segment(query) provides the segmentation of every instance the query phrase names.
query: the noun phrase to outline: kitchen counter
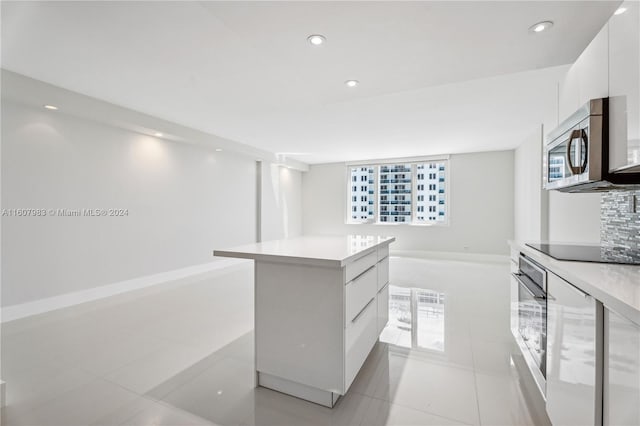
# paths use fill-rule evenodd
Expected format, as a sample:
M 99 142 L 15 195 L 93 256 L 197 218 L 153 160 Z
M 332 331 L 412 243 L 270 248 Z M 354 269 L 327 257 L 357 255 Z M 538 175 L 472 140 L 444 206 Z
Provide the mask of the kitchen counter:
M 522 242 L 509 241 L 512 251 L 521 252 L 542 265 L 547 269 L 600 301 L 606 306 L 621 314 L 636 323 L 640 325 L 640 266 L 604 263 L 597 263 L 574 261 L 563 261 L 557 260 L 526 245 Z
M 309 236 L 250 244 L 238 247 L 213 251 L 215 256 L 254 259 L 255 277 L 255 366 L 257 385 L 269 388 L 332 408 L 340 396 L 346 393 L 378 338 L 388 319 L 389 281 L 389 244 L 395 241 L 394 237 L 348 235 L 344 236 Z

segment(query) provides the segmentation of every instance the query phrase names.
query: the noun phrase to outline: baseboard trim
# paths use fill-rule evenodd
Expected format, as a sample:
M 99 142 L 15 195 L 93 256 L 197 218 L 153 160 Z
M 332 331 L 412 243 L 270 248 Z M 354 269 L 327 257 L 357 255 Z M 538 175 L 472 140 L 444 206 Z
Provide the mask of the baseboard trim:
M 74 292 L 14 305 L 2 307 L 1 314 L 1 322 L 3 323 L 76 305 L 120 294 L 202 274 L 209 272 L 247 263 L 252 261 L 237 259 L 221 259 L 213 262 L 191 266 L 161 273 L 141 277 Z
M 392 250 L 390 252 L 390 256 L 395 256 L 411 258 L 445 260 L 478 262 L 505 263 L 509 261 L 509 255 L 508 255 L 473 253 L 451 252 L 416 250 Z

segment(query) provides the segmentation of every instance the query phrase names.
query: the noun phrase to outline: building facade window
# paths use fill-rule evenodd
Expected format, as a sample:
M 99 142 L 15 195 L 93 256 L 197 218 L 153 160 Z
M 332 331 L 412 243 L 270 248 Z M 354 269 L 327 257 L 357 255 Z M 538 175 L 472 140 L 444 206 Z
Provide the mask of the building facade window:
M 448 224 L 448 159 L 438 159 L 428 161 L 375 164 L 348 168 L 349 182 L 359 182 L 359 185 L 350 185 L 348 219 L 349 223 L 387 223 L 410 224 Z M 429 212 L 428 216 L 423 212 Z

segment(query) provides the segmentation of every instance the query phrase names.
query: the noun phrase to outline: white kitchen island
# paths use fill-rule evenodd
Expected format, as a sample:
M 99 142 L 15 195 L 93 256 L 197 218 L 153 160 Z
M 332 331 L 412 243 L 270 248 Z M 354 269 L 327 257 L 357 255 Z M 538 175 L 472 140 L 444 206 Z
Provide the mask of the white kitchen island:
M 251 244 L 233 248 L 213 251 L 215 256 L 255 259 L 255 354 L 257 384 L 332 408 L 340 396 L 346 393 L 388 320 L 389 244 L 395 241 L 395 237 L 349 236 L 309 236 Z

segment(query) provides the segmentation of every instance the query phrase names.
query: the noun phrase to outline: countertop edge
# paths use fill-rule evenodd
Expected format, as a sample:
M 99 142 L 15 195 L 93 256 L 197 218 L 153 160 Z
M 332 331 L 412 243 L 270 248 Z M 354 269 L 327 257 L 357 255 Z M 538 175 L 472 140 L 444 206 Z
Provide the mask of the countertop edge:
M 563 264 L 567 263 L 574 264 L 584 263 L 586 265 L 593 264 L 589 262 L 561 261 L 555 259 L 528 246 L 523 242 L 517 241 L 508 241 L 510 247 L 524 253 L 553 273 L 568 282 L 601 302 L 607 307 L 640 326 L 640 310 L 626 302 L 614 296 L 590 282 L 566 269 Z M 629 265 L 619 265 L 623 267 Z
M 328 267 L 339 267 L 343 266 L 340 260 L 325 259 L 302 257 L 267 254 L 253 253 L 228 250 L 214 250 L 213 255 L 220 257 L 240 258 L 261 261 L 267 261 L 275 263 L 294 263 L 302 265 Z
M 235 251 L 232 249 L 213 250 L 213 256 L 249 259 L 279 263 L 295 263 L 303 265 L 326 267 L 343 267 L 373 252 L 379 247 L 388 246 L 397 239 L 394 237 L 389 237 L 384 241 L 378 242 L 370 247 L 341 259 L 327 259 L 310 257 L 275 254 L 268 254 L 243 251 Z

